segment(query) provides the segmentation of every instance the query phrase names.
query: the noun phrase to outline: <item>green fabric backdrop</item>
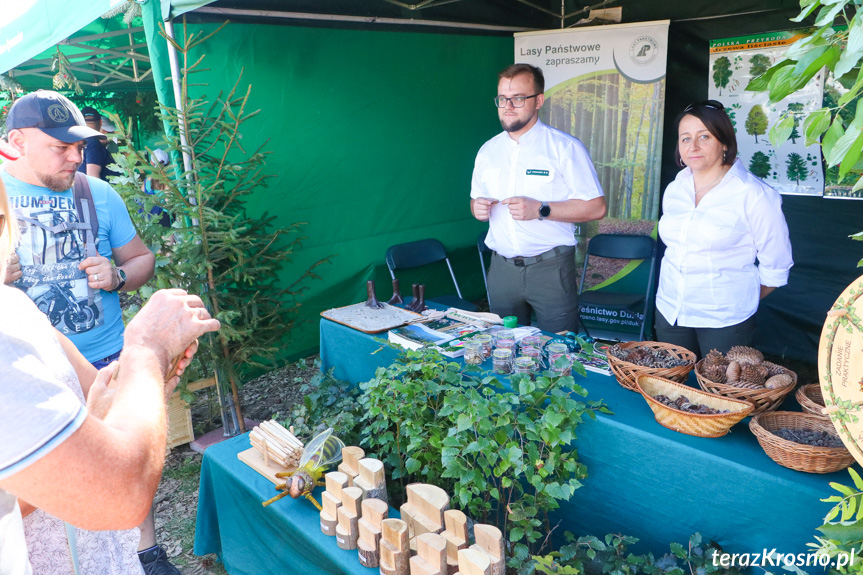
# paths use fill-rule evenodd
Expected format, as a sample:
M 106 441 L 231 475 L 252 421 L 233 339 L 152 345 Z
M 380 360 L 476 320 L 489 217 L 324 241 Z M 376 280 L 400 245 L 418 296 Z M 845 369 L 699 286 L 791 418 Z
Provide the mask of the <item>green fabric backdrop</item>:
M 283 273 L 284 282 L 292 282 L 312 263 L 331 255 L 331 262 L 316 269 L 322 279 L 309 282 L 301 314 L 305 323 L 288 336 L 284 356 L 294 356 L 317 348 L 319 311 L 365 300 L 365 280 L 376 279 L 379 299 L 388 300 L 392 291 L 384 260 L 385 249 L 392 244 L 430 237 L 441 239 L 449 251 L 465 297 L 471 299 L 485 295 L 475 242 L 484 225 L 472 219 L 469 209 L 469 189 L 474 158 L 481 144 L 501 129 L 491 100 L 495 94 L 497 72 L 512 61 L 512 39 L 398 32 L 382 32 L 242 24 L 231 24 L 202 47 L 209 72 L 197 76 L 211 96 L 229 88 L 243 70 L 243 81 L 252 85 L 251 107 L 264 113 L 245 124 L 244 140 L 251 149 L 269 137 L 269 171 L 277 177 L 248 200 L 250 212 L 276 214 L 278 223 L 305 222 L 303 249 Z M 402 294 L 410 292 L 409 280 L 428 282 L 427 297 L 454 292 L 444 267 L 429 274 L 403 276 Z M 213 25 L 190 26 L 190 30 L 213 30 Z

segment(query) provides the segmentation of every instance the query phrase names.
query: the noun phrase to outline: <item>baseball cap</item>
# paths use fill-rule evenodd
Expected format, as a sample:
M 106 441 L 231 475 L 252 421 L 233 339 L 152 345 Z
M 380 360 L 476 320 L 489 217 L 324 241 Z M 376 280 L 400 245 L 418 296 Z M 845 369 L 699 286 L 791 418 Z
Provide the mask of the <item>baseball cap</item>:
M 57 92 L 46 90 L 38 90 L 16 100 L 9 112 L 6 119 L 7 130 L 26 128 L 38 128 L 44 133 L 66 143 L 72 143 L 94 136 L 103 136 L 100 132 L 86 126 L 82 113 L 72 102 Z
M 85 120 L 101 120 L 101 114 L 94 108 L 90 106 L 86 106 L 80 110 Z

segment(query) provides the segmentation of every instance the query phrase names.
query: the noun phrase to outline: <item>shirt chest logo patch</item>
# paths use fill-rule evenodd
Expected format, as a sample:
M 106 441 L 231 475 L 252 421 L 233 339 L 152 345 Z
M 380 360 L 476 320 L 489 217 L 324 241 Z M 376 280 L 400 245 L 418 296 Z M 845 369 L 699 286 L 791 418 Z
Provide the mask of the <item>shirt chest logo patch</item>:
M 549 170 L 531 169 L 527 169 L 526 171 L 526 175 L 531 176 L 548 176 L 549 174 Z

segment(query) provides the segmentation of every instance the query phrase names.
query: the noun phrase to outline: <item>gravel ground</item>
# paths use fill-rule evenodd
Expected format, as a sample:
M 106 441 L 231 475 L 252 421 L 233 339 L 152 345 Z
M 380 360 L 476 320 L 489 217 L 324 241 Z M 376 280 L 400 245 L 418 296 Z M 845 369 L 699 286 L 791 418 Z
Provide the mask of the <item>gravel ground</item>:
M 155 500 L 157 541 L 165 547 L 172 562 L 186 575 L 199 575 L 204 574 L 225 575 L 225 571 L 214 555 L 200 557 L 193 554 L 194 535 L 197 506 L 199 478 L 202 456 L 183 445 L 173 450 L 167 458 L 163 475 Z M 275 371 L 263 375 L 245 384 L 240 391 L 240 400 L 245 418 L 260 421 L 275 417 L 286 418 L 295 403 L 302 401 L 301 385 L 315 375 L 314 357 L 310 357 Z M 196 436 L 221 425 L 214 394 L 201 391 L 192 409 Z

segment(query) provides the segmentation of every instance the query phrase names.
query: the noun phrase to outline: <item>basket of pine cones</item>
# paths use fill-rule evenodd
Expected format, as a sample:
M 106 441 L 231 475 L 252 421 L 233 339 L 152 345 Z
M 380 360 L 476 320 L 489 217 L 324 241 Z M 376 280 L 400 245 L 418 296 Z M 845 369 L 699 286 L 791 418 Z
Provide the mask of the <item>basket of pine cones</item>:
M 830 420 L 805 413 L 776 411 L 755 416 L 750 420 L 749 427 L 768 456 L 780 465 L 799 471 L 811 473 L 831 473 L 848 467 L 854 463 L 854 458 L 843 444 Z
M 620 385 L 632 391 L 638 392 L 636 382 L 639 375 L 650 375 L 667 379 L 678 382 L 684 382 L 694 367 L 696 358 L 694 353 L 682 347 L 662 342 L 646 341 L 642 342 L 624 342 L 613 345 L 607 350 L 607 358 L 610 367 Z
M 754 407 L 753 415 L 775 410 L 794 388 L 797 382 L 797 374 L 786 368 L 764 360 L 763 354 L 754 348 L 743 346 L 734 346 L 726 354 L 713 350 L 696 364 L 695 371 L 699 385 L 705 391 L 752 403 Z

